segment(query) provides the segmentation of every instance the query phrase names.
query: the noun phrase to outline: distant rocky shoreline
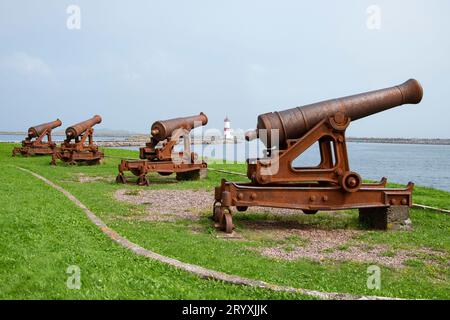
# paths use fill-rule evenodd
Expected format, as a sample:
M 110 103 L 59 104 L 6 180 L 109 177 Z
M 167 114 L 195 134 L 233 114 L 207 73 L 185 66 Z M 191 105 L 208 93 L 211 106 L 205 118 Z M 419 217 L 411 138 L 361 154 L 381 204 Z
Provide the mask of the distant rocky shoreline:
M 139 134 L 126 136 L 124 135 L 112 135 L 96 134 L 95 140 L 98 145 L 104 147 L 136 147 L 144 145 L 149 139 L 148 135 Z M 411 138 L 385 138 L 363 137 L 348 137 L 346 142 L 365 143 L 377 143 L 400 144 L 411 144 L 434 145 L 450 145 L 450 139 Z M 196 136 L 192 138 L 192 144 L 221 144 L 225 143 L 228 144 L 241 143 L 245 140 L 241 138 L 223 140 L 223 137 L 200 137 Z M 25 137 L 27 133 L 19 132 L 0 132 L 0 135 L 20 135 Z M 54 135 L 54 140 L 58 142 L 63 140 L 62 135 Z M 107 138 L 111 140 L 105 140 L 101 138 Z M 112 140 L 111 138 L 116 138 L 119 140 Z
M 417 144 L 438 145 L 450 145 L 450 139 L 439 139 L 417 138 L 364 138 L 352 137 L 347 137 L 347 142 L 373 143 L 378 143 L 401 144 Z
M 397 144 L 410 144 L 433 145 L 450 145 L 450 140 L 446 139 L 417 139 L 412 140 L 408 139 L 377 139 L 355 138 L 348 138 L 346 142 L 363 143 L 374 143 Z M 98 146 L 105 147 L 139 147 L 144 145 L 145 143 L 141 141 L 131 141 L 127 140 L 123 141 L 105 141 L 97 140 L 96 142 Z M 208 141 L 202 143 L 197 141 L 193 144 L 222 144 L 222 141 L 212 143 Z M 235 142 L 229 141 L 224 142 L 228 144 L 232 144 Z M 243 143 L 241 141 L 237 143 Z

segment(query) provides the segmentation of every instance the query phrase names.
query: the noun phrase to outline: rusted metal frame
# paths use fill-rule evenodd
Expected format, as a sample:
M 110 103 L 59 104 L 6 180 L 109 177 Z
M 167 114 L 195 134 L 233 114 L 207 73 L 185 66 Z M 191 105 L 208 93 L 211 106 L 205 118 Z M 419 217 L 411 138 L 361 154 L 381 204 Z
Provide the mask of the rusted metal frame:
M 56 148 L 53 154 L 51 164 L 56 165 L 56 159 L 59 159 L 70 164 L 75 164 L 79 162 L 85 162 L 95 164 L 99 164 L 101 159 L 104 157 L 104 153 L 98 150 L 98 146 L 94 144 L 93 135 L 94 130 L 92 126 L 101 122 L 101 116 L 94 116 L 93 118 L 77 124 L 66 129 L 66 140 L 61 144 L 60 148 Z M 75 142 L 71 142 L 72 138 Z
M 54 152 L 54 159 L 52 159 L 52 164 L 55 164 L 53 160 L 59 159 L 65 162 L 73 163 L 85 161 L 87 162 L 92 161 L 97 161 L 101 160 L 104 156 L 103 152 L 92 150 L 83 150 L 81 151 L 71 150 L 65 149 L 67 150 L 59 150 Z
M 93 145 L 93 131 L 95 131 L 91 128 L 90 130 L 89 128 L 88 139 L 88 144 L 91 148 Z
M 372 186 L 367 187 L 363 186 L 356 192 L 351 193 L 343 192 L 339 186 L 333 187 L 320 187 L 300 186 L 294 185 L 281 187 L 277 185 L 256 186 L 252 184 L 241 184 L 230 182 L 223 182 L 220 188 L 216 193 L 216 201 L 220 202 L 222 207 L 248 207 L 253 206 L 274 207 L 307 210 L 338 210 L 377 207 L 386 207 L 392 205 L 401 205 L 412 206 L 412 190 L 414 185 L 411 183 L 404 189 L 379 188 Z
M 162 161 L 167 160 L 171 160 L 172 158 L 173 150 L 176 145 L 182 136 L 184 140 L 184 151 L 178 154 L 178 156 L 182 156 L 184 154 L 191 154 L 190 149 L 190 142 L 189 131 L 183 128 L 178 129 L 173 131 L 172 136 L 162 142 L 162 147 L 158 148 L 154 144 L 153 149 L 157 158 Z
M 138 177 L 137 184 L 142 185 L 149 185 L 149 181 L 146 177 L 147 173 L 156 172 L 161 175 L 169 175 L 173 173 L 182 173 L 205 169 L 208 165 L 204 162 L 198 163 L 189 163 L 177 164 L 172 161 L 160 161 L 138 160 L 122 160 L 119 166 L 119 173 L 115 182 L 126 183 L 125 171 L 130 171 L 134 175 Z
M 382 177 L 379 182 L 375 182 L 363 183 L 362 186 L 366 188 L 371 188 L 369 187 L 378 188 L 386 188 L 387 183 L 387 179 L 386 177 Z
M 22 147 L 15 147 L 13 150 L 13 155 L 14 157 L 17 153 L 21 153 L 23 155 L 36 155 L 34 154 L 42 155 L 53 154 L 53 149 L 56 145 L 52 142 L 51 133 L 53 128 L 46 128 L 40 135 L 33 140 L 33 138 L 26 137 L 22 142 Z M 42 141 L 45 136 L 47 136 L 47 142 Z
M 335 152 L 334 145 L 334 141 L 325 136 L 319 139 L 319 146 L 321 161 L 317 167 L 322 169 L 325 168 L 330 168 L 334 166 L 335 162 L 333 161 L 334 157 L 332 156 L 332 152 Z M 331 146 L 332 142 L 333 144 L 333 149 Z M 294 167 L 294 171 L 298 168 Z
M 196 171 L 206 168 L 207 164 L 202 161 L 197 163 L 197 155 L 190 150 L 190 131 L 197 125 L 196 121 L 205 126 L 208 120 L 205 114 L 200 113 L 200 115 L 188 117 L 171 119 L 163 121 L 157 121 L 152 124 L 151 133 L 151 141 L 147 143 L 145 147 L 140 148 L 140 158 L 144 160 L 134 160 L 132 161 L 122 160 L 119 166 L 119 173 L 115 181 L 122 183 L 126 183 L 124 172 L 129 171 L 138 177 L 138 184 L 143 185 L 148 185 L 146 174 L 150 172 L 157 172 L 162 175 L 167 175 L 173 173 L 180 173 Z M 182 152 L 174 152 L 174 148 L 179 141 L 183 136 L 184 148 Z
M 160 148 L 155 148 L 155 152 L 158 159 L 162 161 L 166 160 L 170 160 L 172 157 L 173 148 L 174 148 L 177 143 L 177 141 L 173 140 L 168 140 L 170 141 L 163 142 L 163 146 Z
M 182 172 L 186 172 L 198 169 L 206 168 L 206 162 L 192 163 L 186 163 L 178 164 L 174 162 L 170 161 L 156 161 L 152 162 L 147 160 L 122 160 L 119 166 L 119 170 L 122 174 L 125 171 L 133 170 L 137 170 L 144 173 L 155 172 L 167 172 L 173 173 Z
M 421 101 L 423 94 L 422 86 L 415 80 L 411 79 L 400 85 L 384 89 L 321 102 L 282 111 L 268 113 L 258 116 L 257 129 L 246 134 L 247 141 L 259 137 L 260 130 L 264 130 L 268 133 L 267 141 L 263 141 L 268 150 L 272 150 L 272 129 L 279 130 L 279 154 L 270 151 L 271 158 L 247 160 L 247 175 L 253 183 L 239 184 L 223 180 L 220 187 L 215 188 L 214 219 L 222 229 L 229 233 L 233 228 L 231 207 L 236 207 L 238 211 L 244 211 L 250 206 L 261 206 L 300 209 L 307 214 L 312 214 L 320 210 L 332 210 L 357 209 L 396 206 L 412 206 L 413 182 L 403 189 L 386 188 L 386 178 L 377 183 L 363 184 L 360 175 L 350 170 L 345 139 L 345 131 L 350 122 L 350 118 L 357 120 L 394 107 L 409 103 L 416 104 Z M 315 167 L 293 167 L 292 162 L 316 141 L 320 143 L 321 163 Z
M 71 154 L 71 158 L 75 160 L 92 160 L 99 159 L 103 157 L 103 153 L 99 151 L 95 150 L 85 150 L 87 149 L 80 151 L 67 151 Z
M 289 143 L 289 148 L 273 159 L 261 159 L 254 164 L 250 164 L 249 177 L 252 181 L 263 184 L 282 182 L 323 181 L 321 182 L 339 183 L 338 177 L 349 170 L 345 140 L 345 129 L 348 125 L 348 122 L 340 128 L 333 127 L 332 123 L 328 117 L 319 123 L 302 137 Z M 297 158 L 317 141 L 319 140 L 321 156 L 321 163 L 315 167 L 293 167 L 292 163 Z M 334 147 L 332 151 L 329 145 L 332 140 Z M 333 159 L 332 152 L 334 152 L 335 163 L 331 160 Z M 272 172 L 271 167 L 275 168 L 276 172 Z
M 158 143 L 158 141 L 154 141 L 154 139 L 152 139 L 151 142 L 147 142 L 145 145 L 145 147 L 141 147 L 139 150 L 140 153 L 139 156 L 140 159 L 152 159 L 156 157 L 156 152 L 155 147 Z
M 13 150 L 13 156 L 14 156 L 18 153 L 19 153 L 25 156 L 40 155 L 51 155 L 53 152 L 54 147 L 48 146 L 24 146 L 22 147 L 15 147 Z
M 206 168 L 206 163 L 202 162 L 203 163 L 190 163 L 176 164 L 170 161 L 163 161 L 165 162 L 147 163 L 146 162 L 145 168 L 146 172 L 161 172 L 170 173 L 187 172 L 195 170 L 199 170 L 205 168 Z
M 51 139 L 51 135 L 50 133 L 52 129 L 46 128 L 43 133 L 39 135 L 34 142 L 32 141 L 29 142 L 33 143 L 31 144 L 37 147 L 38 146 L 49 145 L 52 143 Z M 43 143 L 42 141 L 45 135 L 46 136 L 47 136 L 48 143 Z
M 77 151 L 81 151 L 87 148 L 92 147 L 93 143 L 92 137 L 93 131 L 93 130 L 94 129 L 90 128 L 84 132 L 81 136 L 81 140 L 80 140 L 75 143 L 75 148 Z M 85 146 L 86 139 L 88 139 L 88 146 Z M 80 138 L 78 137 L 77 137 L 78 139 Z
M 172 155 L 173 149 L 176 145 L 179 140 L 171 137 L 162 141 L 156 141 L 152 139 L 152 141 L 146 144 L 146 147 L 141 148 L 140 153 L 140 158 L 145 159 L 152 160 L 156 158 L 161 161 L 168 161 L 172 159 Z M 159 143 L 162 147 L 157 147 Z

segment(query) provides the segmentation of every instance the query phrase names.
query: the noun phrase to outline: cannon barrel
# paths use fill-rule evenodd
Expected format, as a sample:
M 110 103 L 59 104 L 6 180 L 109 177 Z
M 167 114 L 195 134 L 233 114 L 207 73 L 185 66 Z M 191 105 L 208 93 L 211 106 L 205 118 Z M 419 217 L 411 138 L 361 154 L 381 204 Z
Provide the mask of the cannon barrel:
M 413 78 L 400 85 L 383 89 L 316 103 L 286 110 L 278 112 L 272 112 L 264 114 L 258 116 L 257 128 L 256 132 L 250 132 L 246 134 L 246 139 L 251 140 L 257 137 L 260 129 L 267 129 L 267 143 L 270 144 L 271 138 L 271 130 L 278 128 L 279 132 L 280 148 L 285 148 L 287 139 L 298 139 L 300 137 L 326 117 L 332 116 L 341 111 L 352 120 L 357 120 L 388 109 L 405 104 L 416 104 L 421 101 L 423 94 L 423 90 L 419 82 Z
M 34 126 L 29 128 L 28 131 L 28 136 L 30 139 L 35 137 L 39 137 L 45 130 L 49 129 L 53 129 L 62 125 L 62 124 L 61 120 L 57 119 L 54 121 L 50 122 Z
M 82 134 L 91 127 L 97 124 L 101 123 L 102 119 L 100 115 L 96 115 L 92 117 L 92 118 L 82 122 L 78 123 L 67 128 L 65 132 L 68 139 L 71 139 L 81 135 Z
M 182 128 L 189 131 L 196 127 L 203 126 L 208 123 L 208 118 L 202 111 L 200 114 L 195 116 L 183 117 L 166 120 L 161 121 L 157 121 L 152 124 L 151 131 L 152 138 L 158 141 L 166 139 L 172 135 L 173 131 L 179 128 Z

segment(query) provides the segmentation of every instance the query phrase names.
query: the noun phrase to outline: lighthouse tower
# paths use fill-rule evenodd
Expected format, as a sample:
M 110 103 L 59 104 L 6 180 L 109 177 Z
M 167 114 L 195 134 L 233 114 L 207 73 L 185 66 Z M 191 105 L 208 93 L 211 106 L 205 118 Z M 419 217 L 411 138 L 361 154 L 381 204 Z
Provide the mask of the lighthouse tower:
M 232 139 L 231 127 L 231 123 L 228 117 L 226 115 L 226 118 L 224 120 L 224 138 L 225 140 L 230 139 Z

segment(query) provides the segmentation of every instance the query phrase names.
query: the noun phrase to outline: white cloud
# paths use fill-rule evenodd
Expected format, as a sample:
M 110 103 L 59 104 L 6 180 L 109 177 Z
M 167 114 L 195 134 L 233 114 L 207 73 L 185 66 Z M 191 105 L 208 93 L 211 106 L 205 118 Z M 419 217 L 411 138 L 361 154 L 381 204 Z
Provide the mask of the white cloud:
M 51 74 L 51 69 L 43 60 L 38 57 L 32 56 L 25 52 L 17 52 L 11 55 L 0 57 L 0 68 L 5 70 L 15 72 L 20 74 L 29 76 L 34 75 L 43 76 L 47 76 Z

